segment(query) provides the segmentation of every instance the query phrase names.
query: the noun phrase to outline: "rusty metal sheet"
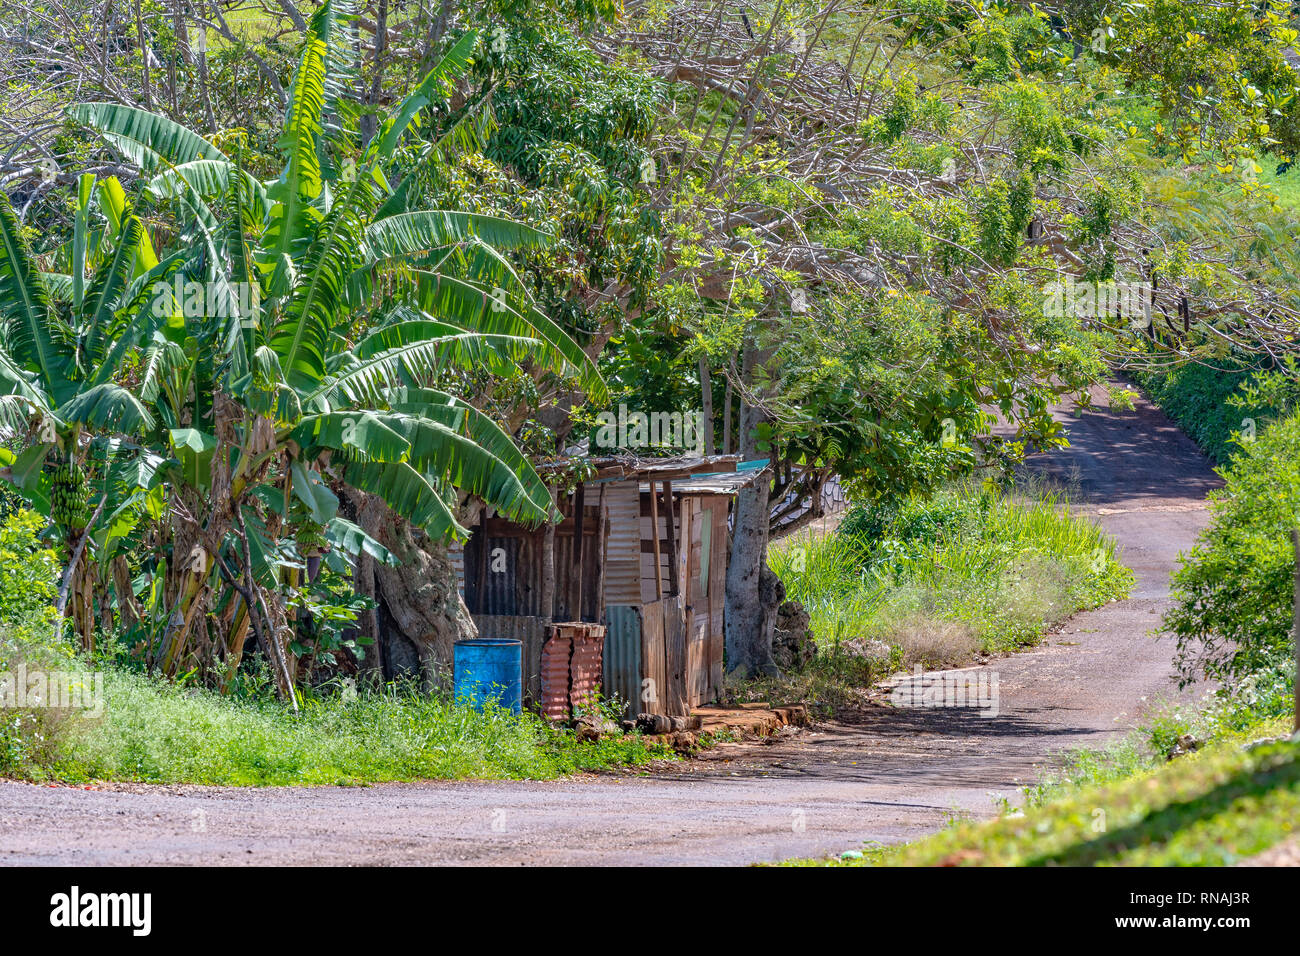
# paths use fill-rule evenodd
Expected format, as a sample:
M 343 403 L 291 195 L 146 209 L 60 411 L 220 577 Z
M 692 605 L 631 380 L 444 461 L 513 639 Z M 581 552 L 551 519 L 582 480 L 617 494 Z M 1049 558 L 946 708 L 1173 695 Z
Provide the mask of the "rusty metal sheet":
M 606 635 L 605 626 L 598 624 L 588 624 L 585 633 L 572 637 L 572 654 L 570 659 L 569 694 L 570 708 L 574 713 L 594 707 L 601 685 L 603 652 Z
M 541 656 L 541 694 L 538 707 L 543 715 L 550 720 L 566 720 L 569 714 L 569 659 L 572 652 L 572 641 L 567 637 L 555 636 L 548 627 L 548 636 L 543 646 Z
M 640 495 L 636 481 L 609 482 L 606 489 L 606 507 L 608 532 L 606 548 L 604 592 L 606 606 L 639 604 L 642 600 L 641 577 L 641 546 Z
M 462 561 L 466 577 L 462 595 L 471 613 L 492 615 L 537 616 L 540 587 L 540 562 L 532 558 L 540 546 L 528 535 L 504 535 L 491 533 L 485 538 L 476 531 L 465 547 Z M 486 539 L 486 554 L 482 553 Z
M 606 631 L 602 624 L 564 622 L 546 626 L 546 637 L 541 653 L 541 695 L 539 703 L 541 713 L 550 720 L 560 721 L 567 720 L 577 711 L 591 706 L 600 687 L 603 649 Z

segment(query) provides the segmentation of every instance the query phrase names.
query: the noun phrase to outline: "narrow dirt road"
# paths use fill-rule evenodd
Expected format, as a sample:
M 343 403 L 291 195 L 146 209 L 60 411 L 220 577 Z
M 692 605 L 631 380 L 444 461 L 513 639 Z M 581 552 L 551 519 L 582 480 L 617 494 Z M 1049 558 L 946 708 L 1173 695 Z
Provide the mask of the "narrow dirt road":
M 983 815 L 994 813 L 993 793 L 1011 797 L 1063 748 L 1100 744 L 1132 726 L 1145 709 L 1172 691 L 1172 641 L 1150 636 L 1167 601 L 1169 573 L 1207 519 L 1202 499 L 1219 482 L 1193 444 L 1157 410 L 1141 401 L 1133 413 L 1100 408 L 1077 420 L 1064 408 L 1073 447 L 1040 460 L 1039 468 L 1078 487 L 1075 498 L 1117 537 L 1139 580 L 1133 598 L 1076 617 L 1039 650 L 992 661 L 985 669 L 1000 675 L 1000 715 L 982 718 L 976 710 L 885 710 L 855 725 L 831 724 L 766 744 L 726 745 L 674 771 L 650 776 L 592 776 L 557 782 L 439 782 L 354 788 L 227 789 L 188 787 L 139 787 L 130 792 L 0 784 L 0 863 L 117 864 L 423 863 L 568 864 L 731 864 L 842 852 L 869 840 L 895 843 L 938 829 L 954 811 Z

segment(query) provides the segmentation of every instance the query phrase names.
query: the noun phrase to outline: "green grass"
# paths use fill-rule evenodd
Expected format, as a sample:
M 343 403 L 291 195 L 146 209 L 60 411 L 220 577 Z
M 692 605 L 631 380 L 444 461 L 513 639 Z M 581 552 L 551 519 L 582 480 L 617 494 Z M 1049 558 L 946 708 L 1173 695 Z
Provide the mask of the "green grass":
M 833 650 L 853 641 L 893 648 L 904 662 L 941 666 L 973 653 L 1009 650 L 1033 644 L 1072 613 L 1126 596 L 1133 576 L 1116 561 L 1114 542 L 1092 521 L 1069 514 L 1064 498 L 1052 494 L 1022 500 L 1005 493 L 962 485 L 930 498 L 911 498 L 893 506 L 879 505 L 853 509 L 833 536 L 806 534 L 778 543 L 769 560 L 790 594 L 808 607 L 818 644 Z
M 1137 866 L 1232 865 L 1300 832 L 1300 742 L 1287 741 L 1246 748 L 1239 739 L 1226 739 L 1202 750 L 1098 786 L 1087 786 L 1046 803 L 984 823 L 961 823 L 932 837 L 906 846 L 868 851 L 861 859 L 790 862 L 808 865 L 932 866 L 937 865 L 1026 866 L 1059 865 L 1082 866 L 1119 865 Z
M 1258 175 L 1259 181 L 1271 189 L 1276 195 L 1280 206 L 1290 211 L 1300 210 L 1300 166 L 1293 166 L 1284 173 L 1276 173 L 1279 163 L 1275 157 L 1263 157 L 1257 161 L 1262 170 Z
M 631 765 L 671 756 L 671 752 L 638 736 L 609 737 L 595 743 L 579 741 L 571 731 L 550 728 L 533 714 L 514 715 L 497 709 L 482 714 L 437 695 L 391 686 L 384 691 L 307 696 L 298 715 L 267 697 L 227 698 L 203 689 L 181 687 L 111 665 L 102 666 L 104 707 L 101 717 L 74 710 L 8 709 L 0 712 L 0 777 L 77 782 L 103 780 L 230 785 L 354 784 L 419 779 L 492 778 L 546 779 L 577 771 Z M 30 669 L 90 670 L 73 656 L 53 652 L 37 665 L 30 643 L 23 650 Z

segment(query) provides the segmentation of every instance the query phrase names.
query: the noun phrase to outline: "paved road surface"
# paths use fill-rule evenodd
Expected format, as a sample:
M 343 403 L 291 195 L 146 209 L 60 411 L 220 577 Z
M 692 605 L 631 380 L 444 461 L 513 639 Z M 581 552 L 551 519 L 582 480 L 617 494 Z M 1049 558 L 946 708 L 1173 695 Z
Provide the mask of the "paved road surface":
M 1168 574 L 1206 520 L 1203 495 L 1219 483 L 1199 451 L 1158 411 L 1143 401 L 1133 413 L 1101 408 L 1076 420 L 1065 410 L 1073 447 L 1042 460 L 1040 468 L 1078 488 L 1075 495 L 1122 543 L 1124 559 L 1139 575 L 1133 598 L 1076 617 L 1040 650 L 992 661 L 1000 679 L 1000 716 L 982 719 L 975 711 L 884 710 L 853 725 L 827 725 L 767 744 L 727 745 L 680 769 L 647 777 L 587 777 L 556 782 L 439 782 L 355 788 L 281 788 L 266 790 L 169 787 L 93 791 L 0 783 L 0 864 L 220 863 L 730 864 L 841 852 L 867 840 L 904 841 L 941 827 L 952 812 L 992 814 L 991 792 L 1012 796 L 1064 747 L 1098 744 L 1132 726 L 1146 707 L 1172 691 L 1172 641 L 1150 636 L 1167 599 Z

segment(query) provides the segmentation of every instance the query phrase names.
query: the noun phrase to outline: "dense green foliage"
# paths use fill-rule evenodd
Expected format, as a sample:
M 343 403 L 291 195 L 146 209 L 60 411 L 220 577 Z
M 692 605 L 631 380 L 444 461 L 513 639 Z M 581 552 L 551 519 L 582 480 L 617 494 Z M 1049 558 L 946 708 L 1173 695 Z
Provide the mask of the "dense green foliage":
M 1178 636 L 1181 668 L 1186 679 L 1206 678 L 1234 682 L 1259 669 L 1280 666 L 1291 656 L 1292 586 L 1295 559 L 1289 533 L 1300 524 L 1300 417 L 1287 418 L 1262 431 L 1254 442 L 1242 444 L 1240 452 L 1222 470 L 1226 487 L 1210 494 L 1211 521 L 1173 579 L 1175 603 L 1165 623 Z
M 57 552 L 41 544 L 40 536 L 46 524 L 40 516 L 30 511 L 21 510 L 4 517 L 0 527 L 0 625 L 13 625 L 34 620 L 51 619 L 56 592 L 57 577 L 62 569 Z
M 0 369 L 5 423 L 26 440 L 22 454 L 5 453 L 3 477 L 51 516 L 75 565 L 69 607 L 84 648 L 93 649 L 98 628 L 120 629 L 142 663 L 172 677 L 197 670 L 211 684 L 227 688 L 237 673 L 249 631 L 272 662 L 281 696 L 356 645 L 338 634 L 365 604 L 339 592 L 318 565 L 343 575 L 360 553 L 391 562 L 389 551 L 339 512 L 340 497 L 371 494 L 436 541 L 467 535 L 457 516 L 458 494 L 477 496 L 514 520 L 537 523 L 552 517 L 552 495 L 506 429 L 467 400 L 488 381 L 574 380 L 597 398 L 605 391 L 594 364 L 571 337 L 539 310 L 506 253 L 551 248 L 557 236 L 487 209 L 429 207 L 423 184 L 451 166 L 445 157 L 482 135 L 468 115 L 429 141 L 418 138 L 426 108 L 448 102 L 452 85 L 469 70 L 480 41 L 473 31 L 460 35 L 414 88 L 381 118 L 374 138 L 361 143 L 339 99 L 353 14 L 347 0 L 329 0 L 313 14 L 301 43 L 278 147 L 280 176 L 264 183 L 247 173 L 238 140 L 230 151 L 156 113 L 111 103 L 74 103 L 68 116 L 140 168 L 135 191 L 165 217 L 150 231 L 117 178 L 83 174 L 77 182 L 74 226 L 63 247 L 42 263 L 7 200 L 0 197 Z

